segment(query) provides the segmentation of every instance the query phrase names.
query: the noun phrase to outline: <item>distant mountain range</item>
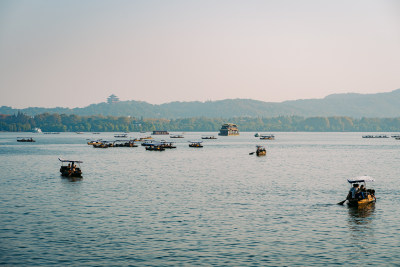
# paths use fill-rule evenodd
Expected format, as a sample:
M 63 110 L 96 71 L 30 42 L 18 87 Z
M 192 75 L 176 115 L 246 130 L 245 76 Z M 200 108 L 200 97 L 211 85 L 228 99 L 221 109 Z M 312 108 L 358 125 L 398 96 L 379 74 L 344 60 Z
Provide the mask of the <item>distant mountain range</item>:
M 321 116 L 347 116 L 355 118 L 368 117 L 385 118 L 400 117 L 400 88 L 391 92 L 372 94 L 357 94 L 353 93 L 343 94 L 336 94 L 330 95 L 322 99 L 309 99 L 279 102 L 281 103 L 266 102 L 248 99 L 230 99 L 217 101 L 197 102 L 199 101 L 187 102 L 173 102 L 159 105 L 155 105 L 140 101 L 123 101 L 111 104 L 105 103 L 93 104 L 83 108 L 43 108 L 33 107 L 22 109 L 15 109 L 5 106 L 0 107 L 0 114 L 14 114 L 21 112 L 31 116 L 44 113 L 74 114 L 84 116 L 96 115 L 113 116 L 126 116 L 150 118 L 180 118 L 199 117 L 222 118 L 245 117 L 270 117 L 292 115 L 308 117 Z

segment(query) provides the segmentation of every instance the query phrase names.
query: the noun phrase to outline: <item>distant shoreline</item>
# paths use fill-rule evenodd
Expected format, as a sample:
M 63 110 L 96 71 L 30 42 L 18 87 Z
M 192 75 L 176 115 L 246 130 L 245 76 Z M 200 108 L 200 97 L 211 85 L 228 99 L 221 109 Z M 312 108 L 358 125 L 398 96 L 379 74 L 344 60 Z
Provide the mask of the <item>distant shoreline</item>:
M 400 132 L 400 117 L 396 118 L 364 118 L 358 119 L 347 117 L 306 117 L 294 116 L 260 117 L 255 118 L 245 117 L 237 117 L 228 119 L 218 118 L 196 117 L 180 119 L 164 119 L 146 118 L 103 116 L 88 116 L 66 115 L 44 113 L 33 117 L 20 113 L 16 115 L 4 115 L 0 116 L 0 131 L 11 132 L 30 132 L 35 128 L 39 128 L 44 132 L 148 132 L 166 130 L 170 132 L 219 132 L 222 124 L 230 122 L 235 124 L 239 127 L 239 132 Z

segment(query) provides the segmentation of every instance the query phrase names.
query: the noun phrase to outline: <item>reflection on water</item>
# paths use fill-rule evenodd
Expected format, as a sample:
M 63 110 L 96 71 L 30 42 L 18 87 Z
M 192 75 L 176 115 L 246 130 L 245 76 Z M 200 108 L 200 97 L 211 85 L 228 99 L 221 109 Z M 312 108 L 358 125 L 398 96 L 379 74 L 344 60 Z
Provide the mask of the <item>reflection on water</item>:
M 348 225 L 350 237 L 354 243 L 353 252 L 356 255 L 360 253 L 365 254 L 371 248 L 371 244 L 374 240 L 374 235 L 373 224 L 375 207 L 375 203 L 372 203 L 363 207 L 348 207 Z
M 363 207 L 349 207 L 349 219 L 353 219 L 356 224 L 369 224 L 371 219 L 369 217 L 374 214 L 375 208 L 375 203 L 370 203 L 370 204 Z
M 177 149 L 154 154 L 142 148 L 98 150 L 86 145 L 86 136 L 73 133 L 63 133 L 53 136 L 38 136 L 35 145 L 25 146 L 14 141 L 19 134 L 0 133 L 0 141 L 7 140 L 0 148 L 0 265 L 15 266 L 114 266 L 199 266 L 203 265 L 228 266 L 319 266 L 324 265 L 359 266 L 363 265 L 396 266 L 400 263 L 399 222 L 400 218 L 399 191 L 400 185 L 398 161 L 398 142 L 391 140 L 363 140 L 358 133 L 280 133 L 276 140 L 267 144 L 268 156 L 261 158 L 248 156 L 259 142 L 251 133 L 204 142 L 204 149 L 194 151 L 188 147 L 187 140 L 198 140 L 203 133 L 187 133 L 185 139 L 176 141 Z M 377 190 L 382 197 L 377 204 L 360 209 L 337 205 L 348 188 L 345 177 L 366 173 L 378 179 Z M 82 159 L 83 178 L 65 178 L 60 176 L 58 158 L 62 157 Z M 102 140 L 113 138 L 114 133 L 101 133 Z M 377 158 L 376 164 L 371 164 L 371 157 Z
M 78 182 L 83 180 L 83 177 L 67 177 L 61 176 L 62 180 L 65 182 Z

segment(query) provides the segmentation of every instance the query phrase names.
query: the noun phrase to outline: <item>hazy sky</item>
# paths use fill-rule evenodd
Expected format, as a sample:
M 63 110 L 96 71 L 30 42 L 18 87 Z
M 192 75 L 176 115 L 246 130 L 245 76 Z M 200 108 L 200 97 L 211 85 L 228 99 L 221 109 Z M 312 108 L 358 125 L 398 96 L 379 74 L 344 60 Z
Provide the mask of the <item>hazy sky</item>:
M 246 98 L 277 102 L 291 99 L 320 98 L 330 94 L 347 92 L 368 93 L 387 92 L 400 88 L 400 0 L 306 0 L 244 1 L 204 0 L 193 1 L 145 0 L 141 1 L 67 0 L 0 0 L 0 104 L 20 108 L 31 106 L 56 107 L 81 107 L 94 103 L 103 102 L 112 92 L 124 100 L 140 100 L 155 104 L 174 101 L 213 100 L 232 98 Z

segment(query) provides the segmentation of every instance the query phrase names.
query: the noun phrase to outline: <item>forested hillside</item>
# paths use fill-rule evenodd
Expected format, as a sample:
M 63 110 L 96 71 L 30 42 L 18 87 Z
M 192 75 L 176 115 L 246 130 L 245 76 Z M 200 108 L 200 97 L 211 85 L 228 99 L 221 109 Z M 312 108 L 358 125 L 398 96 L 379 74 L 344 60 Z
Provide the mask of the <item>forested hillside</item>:
M 279 103 L 268 102 L 246 99 L 231 99 L 216 101 L 196 102 L 173 102 L 159 105 L 155 105 L 140 101 L 123 101 L 111 104 L 105 103 L 93 104 L 83 108 L 76 108 L 72 109 L 59 107 L 57 108 L 38 108 L 14 109 L 10 107 L 0 107 L 0 114 L 5 114 L 12 115 L 21 112 L 31 116 L 44 113 L 73 114 L 83 116 L 103 115 L 104 116 L 123 116 L 172 119 L 198 117 L 220 118 L 247 117 L 258 118 L 256 117 L 298 116 L 310 117 L 319 116 L 346 116 L 356 118 L 368 117 L 387 118 L 400 116 L 400 89 L 388 93 L 370 94 L 341 94 L 331 95 L 321 99 L 311 99 L 291 101 L 287 101 Z

